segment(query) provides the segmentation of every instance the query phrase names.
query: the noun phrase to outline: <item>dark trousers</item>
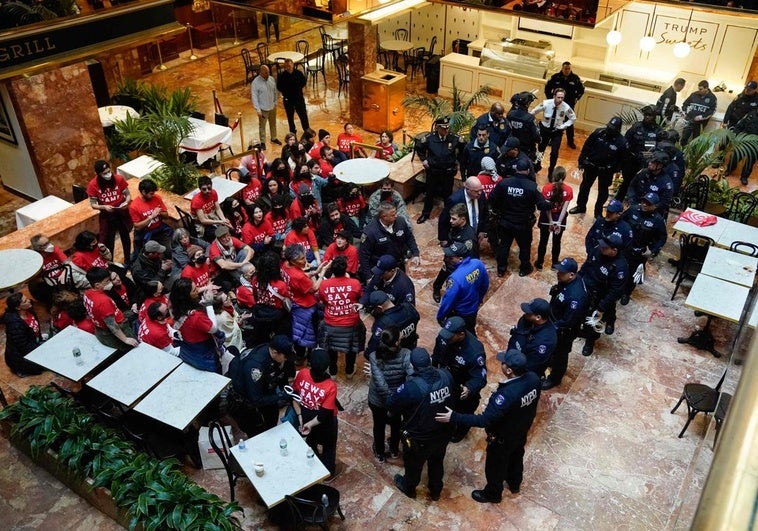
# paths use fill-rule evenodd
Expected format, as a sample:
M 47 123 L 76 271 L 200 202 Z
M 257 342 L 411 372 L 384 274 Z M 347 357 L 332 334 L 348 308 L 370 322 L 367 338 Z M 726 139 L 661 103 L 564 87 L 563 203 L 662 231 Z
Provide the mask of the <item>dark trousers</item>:
M 426 170 L 426 183 L 425 196 L 423 206 L 422 213 L 429 216 L 433 208 L 435 197 L 440 197 L 446 199 L 452 195 L 455 171 L 434 169 L 430 168 Z
M 584 171 L 577 199 L 577 208 L 586 209 L 587 204 L 590 191 L 597 178 L 598 181 L 598 193 L 594 208 L 594 217 L 602 215 L 603 207 L 607 200 L 609 195 L 609 188 L 612 183 L 614 172 L 609 168 L 600 169 L 592 165 L 586 165 Z
M 336 451 L 338 428 L 338 420 L 336 416 L 330 421 L 313 427 L 306 439 L 307 444 L 311 447 L 330 473 L 334 475 L 336 464 Z M 317 448 L 321 444 L 321 451 Z
M 454 409 L 457 412 L 464 414 L 472 414 L 475 412 L 479 405 L 481 397 L 479 393 L 471 394 L 465 399 L 457 398 Z M 454 424 L 454 430 L 452 436 L 452 440 L 460 440 L 465 437 L 471 427 Z
M 569 357 L 576 334 L 570 329 L 566 328 L 558 329 L 558 340 L 550 362 L 551 372 L 548 379 L 557 385 L 561 382 L 566 373 Z
M 414 492 L 420 481 L 423 467 L 427 463 L 428 481 L 428 488 L 431 494 L 439 494 L 443 488 L 444 460 L 448 443 L 448 437 L 446 436 L 438 440 L 427 441 L 422 443 L 413 440 L 408 447 L 408 441 L 403 440 L 403 455 L 405 472 L 404 479 L 404 486 L 409 492 Z
M 345 352 L 345 374 L 352 374 L 355 370 L 356 352 Z M 338 370 L 338 351 L 333 350 L 329 350 L 329 370 L 331 374 L 337 374 Z
M 627 160 L 623 163 L 621 169 L 623 178 L 622 182 L 617 191 L 615 198 L 623 202 L 633 179 L 642 167 L 642 161 L 635 157 Z
M 442 288 L 445 282 L 450 275 L 450 272 L 447 270 L 445 265 L 439 270 L 439 271 L 437 276 L 433 282 L 433 290 L 438 291 Z
M 384 449 L 385 431 L 388 424 L 390 428 L 389 447 L 392 453 L 397 453 L 399 449 L 401 420 L 400 416 L 396 414 L 390 417 L 386 408 L 369 403 L 369 407 L 372 413 L 373 425 L 373 434 L 374 448 L 377 453 L 383 453 Z
M 498 245 L 496 254 L 497 264 L 497 270 L 499 273 L 507 271 L 508 260 L 510 249 L 514 239 L 519 247 L 519 259 L 521 269 L 528 269 L 530 266 L 530 258 L 532 239 L 532 226 L 517 228 L 513 226 L 506 227 L 501 224 L 497 225 Z
M 278 42 L 280 37 L 279 34 L 279 18 L 277 15 L 267 14 L 267 13 L 262 15 L 261 19 L 261 23 L 264 25 L 266 37 L 266 42 L 270 42 L 270 28 L 273 27 L 276 41 Z
M 701 134 L 708 122 L 708 120 L 697 122 L 688 120 L 682 130 L 681 142 L 681 146 L 684 147 L 691 140 L 697 137 Z
M 541 138 L 538 150 L 543 153 L 549 144 L 551 149 L 549 167 L 548 178 L 552 183 L 552 173 L 557 164 L 561 142 L 563 137 L 563 130 L 559 130 L 551 129 L 540 124 L 540 128 Z
M 546 253 L 548 240 L 551 233 L 549 226 L 541 225 L 539 227 L 540 234 L 538 246 L 538 254 L 537 261 L 540 263 L 544 262 L 544 258 Z M 552 263 L 560 262 L 561 240 L 565 231 L 561 230 L 558 234 L 552 232 L 552 247 L 551 251 L 552 259 Z
M 517 441 L 488 442 L 485 466 L 485 474 L 487 483 L 484 489 L 486 495 L 495 498 L 501 498 L 503 489 L 503 482 L 506 481 L 511 490 L 519 490 L 523 477 L 523 459 L 525 452 L 526 436 Z
M 575 133 L 574 125 L 572 125 L 565 129 L 566 134 L 567 144 L 571 146 L 575 144 L 574 137 L 574 131 Z M 574 108 L 573 104 L 571 107 Z
M 748 154 L 748 156 L 742 158 L 743 164 L 741 172 L 741 178 L 748 179 L 752 172 L 753 167 L 756 161 L 756 159 L 752 157 Z M 725 174 L 730 175 L 735 169 L 739 163 L 739 160 L 735 156 L 733 152 L 729 157 L 726 165 Z
M 303 130 L 308 129 L 309 127 L 309 123 L 305 101 L 303 97 L 294 99 L 284 98 L 283 102 L 288 123 L 289 131 L 293 133 L 297 131 L 294 120 L 294 115 L 296 111 L 301 123 Z
M 131 255 L 131 232 L 133 224 L 129 215 L 128 211 L 123 210 L 110 213 L 101 212 L 99 215 L 99 230 L 98 239 L 99 243 L 104 243 L 113 255 L 114 252 L 116 232 L 119 235 L 123 250 L 124 260 L 129 260 Z

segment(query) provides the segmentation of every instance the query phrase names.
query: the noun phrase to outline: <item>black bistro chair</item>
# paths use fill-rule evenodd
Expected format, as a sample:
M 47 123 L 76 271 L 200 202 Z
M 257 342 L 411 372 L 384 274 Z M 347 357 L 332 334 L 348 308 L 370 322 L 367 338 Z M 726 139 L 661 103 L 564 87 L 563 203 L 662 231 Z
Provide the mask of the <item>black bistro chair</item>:
M 261 66 L 266 65 L 269 69 L 271 74 L 274 75 L 277 70 L 275 70 L 277 67 L 277 63 L 269 61 L 268 57 L 270 53 L 268 44 L 263 42 L 259 42 L 256 47 L 257 52 L 259 60 Z
M 683 401 L 686 402 L 688 413 L 687 421 L 677 437 L 682 438 L 688 427 L 697 414 L 702 412 L 707 415 L 716 411 L 717 405 L 719 401 L 720 390 L 726 375 L 725 370 L 720 379 L 715 387 L 711 387 L 707 385 L 699 383 L 686 383 L 682 394 L 678 402 L 671 411 L 672 415 L 677 410 Z
M 300 67 L 305 75 L 307 75 L 307 68 L 309 56 L 309 42 L 306 40 L 298 40 L 295 44 L 295 50 L 303 55 L 303 60 L 299 61 L 293 65 L 296 67 Z
M 319 50 L 314 58 L 310 60 L 306 68 L 309 77 L 312 76 L 311 81 L 313 88 L 315 89 L 317 85 L 317 74 L 320 72 L 326 86 L 325 71 L 325 57 L 327 53 L 326 49 L 323 48 Z
M 694 234 L 682 234 L 680 237 L 680 256 L 675 274 L 671 281 L 675 283 L 675 288 L 670 300 L 673 300 L 682 282 L 685 278 L 693 281 L 702 268 L 706 256 L 709 248 L 715 242 L 710 238 Z
M 331 486 L 316 484 L 297 494 L 297 496 L 285 495 L 286 502 L 290 510 L 291 522 L 295 527 L 303 526 L 318 525 L 325 530 L 329 529 L 328 522 L 331 516 L 337 513 L 344 522 L 345 518 L 340 506 L 340 492 Z M 323 505 L 322 500 L 322 495 L 326 495 L 329 502 L 328 506 Z
M 235 488 L 237 480 L 241 477 L 244 477 L 244 473 L 236 460 L 230 451 L 231 441 L 223 426 L 218 421 L 212 421 L 209 426 L 209 441 L 215 453 L 221 461 L 227 474 L 229 484 L 231 501 L 235 501 Z
M 705 175 L 701 175 L 685 187 L 682 193 L 682 203 L 681 207 L 683 211 L 687 207 L 703 211 L 707 203 L 710 179 Z
M 338 97 L 340 96 L 343 89 L 343 86 L 346 91 L 346 96 L 348 92 L 349 78 L 348 62 L 348 58 L 344 53 L 337 58 L 337 62 L 335 64 L 338 76 L 339 83 L 338 92 Z
M 184 228 L 189 232 L 190 236 L 195 238 L 199 238 L 198 232 L 195 225 L 195 222 L 190 213 L 189 213 L 177 206 L 175 206 L 181 222 Z
M 758 197 L 746 192 L 738 192 L 733 198 L 731 203 L 726 212 L 721 215 L 721 217 L 740 223 L 747 223 L 748 220 L 753 213 L 758 203 Z
M 730 246 L 730 251 L 746 254 L 752 257 L 758 257 L 758 245 L 748 242 L 738 241 L 734 241 Z
M 259 65 L 253 63 L 250 52 L 247 48 L 241 48 L 241 54 L 245 69 L 245 83 L 246 85 L 252 82 L 254 78 L 258 75 Z

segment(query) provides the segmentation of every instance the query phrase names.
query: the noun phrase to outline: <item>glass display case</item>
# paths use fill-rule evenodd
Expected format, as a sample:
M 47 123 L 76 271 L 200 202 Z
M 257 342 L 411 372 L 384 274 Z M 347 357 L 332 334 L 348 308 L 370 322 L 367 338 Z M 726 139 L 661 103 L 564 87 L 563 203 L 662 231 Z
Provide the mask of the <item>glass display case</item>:
M 479 65 L 485 67 L 533 77 L 545 78 L 548 71 L 552 69 L 555 53 L 552 49 L 551 43 L 546 41 L 528 41 L 521 39 L 506 39 L 502 41 L 487 41 L 481 52 Z

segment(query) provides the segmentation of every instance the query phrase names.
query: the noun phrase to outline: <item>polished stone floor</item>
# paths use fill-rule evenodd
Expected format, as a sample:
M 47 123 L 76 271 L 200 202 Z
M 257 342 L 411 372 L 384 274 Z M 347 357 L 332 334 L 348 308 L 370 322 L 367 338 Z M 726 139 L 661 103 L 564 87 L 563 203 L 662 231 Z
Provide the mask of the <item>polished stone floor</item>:
M 668 413 L 688 380 L 715 384 L 728 361 L 677 343 L 675 337 L 688 334 L 699 321 L 684 305 L 687 287 L 671 302 L 673 268 L 665 260 L 679 253 L 671 237 L 659 259 L 650 268 L 648 278 L 627 307 L 620 307 L 616 334 L 599 340 L 593 357 L 581 357 L 581 340 L 576 343 L 562 386 L 543 393 L 526 452 L 524 481 L 520 495 L 507 494 L 500 505 L 479 505 L 470 498 L 471 490 L 484 486 L 484 432 L 474 429 L 462 442 L 449 446 L 445 464 L 445 485 L 440 502 L 429 501 L 422 483 L 417 500 L 406 499 L 392 484 L 392 476 L 403 469 L 399 459 L 376 464 L 371 453 L 371 416 L 367 404 L 367 381 L 360 370 L 352 382 L 338 376 L 339 399 L 347 410 L 340 414 L 338 456 L 346 471 L 332 484 L 341 491 L 345 522 L 333 521 L 341 529 L 417 529 L 652 530 L 688 528 L 712 455 L 713 436 L 699 416 L 682 439 L 676 438 L 686 417 L 682 407 L 675 415 Z M 109 529 L 115 526 L 0 439 L 0 510 L 1 527 L 9 529 Z M 479 315 L 478 335 L 487 349 L 489 374 L 485 400 L 501 376 L 495 353 L 506 345 L 509 329 L 520 316 L 519 303 L 547 295 L 556 275 L 548 269 L 523 278 L 510 274 L 497 279 L 492 256 L 485 248 L 483 256 L 493 283 Z M 409 272 L 416 286 L 417 306 L 422 317 L 419 345 L 432 348 L 437 329 L 430 285 L 443 258 L 436 239 L 438 208 L 429 222 L 413 227 L 421 249 L 422 266 Z M 197 89 L 204 112 L 212 113 L 210 89 L 218 84 L 218 64 L 212 56 L 149 76 L 151 81 Z M 338 98 L 336 76 L 331 70 L 326 87 L 308 88 L 307 98 L 312 127 L 329 129 L 335 137 L 348 117 L 346 97 Z M 246 138 L 257 135 L 257 121 L 248 100 L 249 88 L 239 85 L 220 93 L 224 110 L 231 116 L 242 110 Z M 263 529 L 271 526 L 248 481 L 239 481 L 236 496 L 245 509 L 244 529 Z M 592 221 L 588 216 L 570 216 L 562 254 L 584 261 L 583 238 Z M 0 387 L 12 401 L 31 384 L 51 381 L 51 373 L 21 380 L 10 374 L 4 364 L 0 364 Z M 228 488 L 223 471 L 187 471 L 202 486 L 228 499 Z M 726 350 L 736 327 L 717 322 L 713 328 L 721 351 Z M 578 151 L 563 147 L 560 163 L 572 171 Z M 224 62 L 224 79 L 241 78 L 242 69 L 232 61 Z M 409 133 L 427 129 L 427 121 L 406 120 Z M 736 377 L 731 371 L 723 390 L 733 391 Z M 287 124 L 280 105 L 279 126 L 283 132 Z M 408 89 L 422 89 L 423 80 L 417 79 Z M 511 256 L 511 271 L 517 268 L 515 249 Z M 409 205 L 412 213 L 419 214 L 420 204 Z M 569 178 L 568 183 L 577 193 L 578 182 Z M 286 49 L 291 43 L 283 38 L 281 46 Z

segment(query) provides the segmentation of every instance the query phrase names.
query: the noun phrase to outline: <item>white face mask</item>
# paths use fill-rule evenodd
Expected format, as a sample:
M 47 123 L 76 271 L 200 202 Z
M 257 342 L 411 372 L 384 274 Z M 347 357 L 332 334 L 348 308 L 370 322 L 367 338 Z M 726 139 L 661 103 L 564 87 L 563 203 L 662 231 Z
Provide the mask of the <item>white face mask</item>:
M 48 243 L 43 250 L 44 252 L 51 253 L 54 251 L 54 246 L 52 243 Z
M 108 282 L 107 284 L 103 286 L 104 291 L 105 290 L 109 290 L 113 289 L 114 286 L 112 282 Z
M 106 180 L 111 180 L 112 178 L 112 172 L 110 171 L 107 172 L 103 173 L 102 172 L 101 177 Z

